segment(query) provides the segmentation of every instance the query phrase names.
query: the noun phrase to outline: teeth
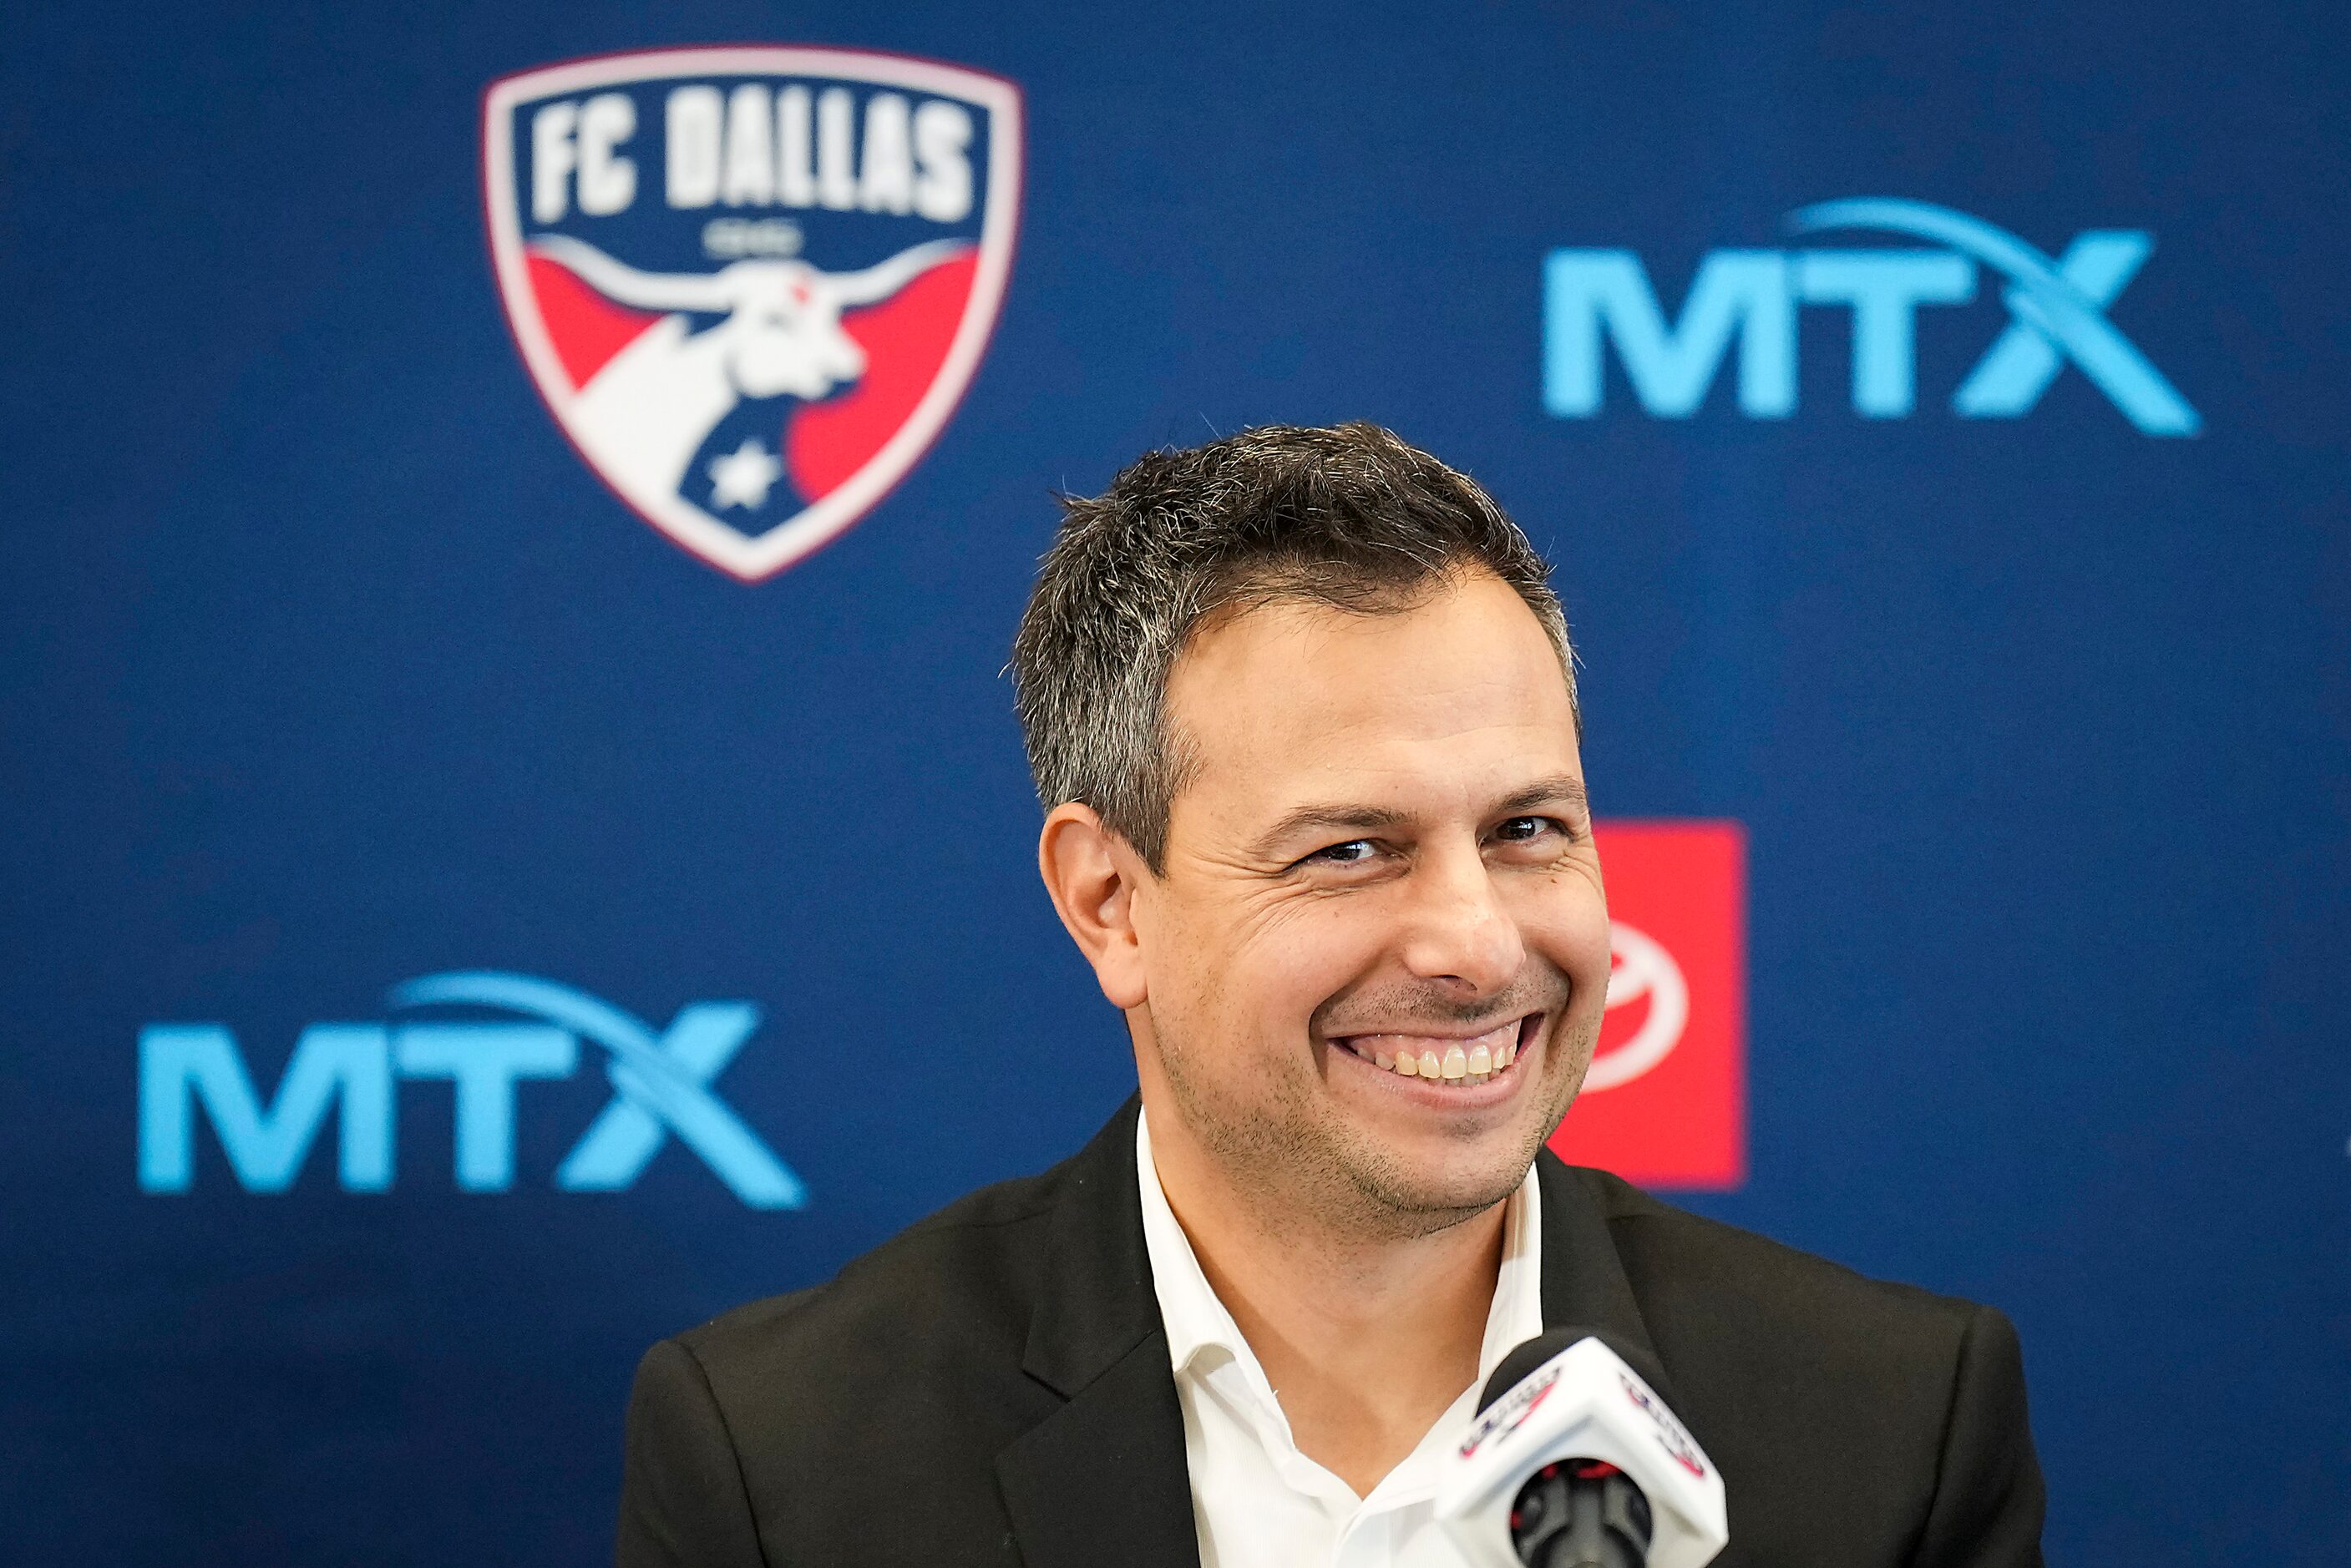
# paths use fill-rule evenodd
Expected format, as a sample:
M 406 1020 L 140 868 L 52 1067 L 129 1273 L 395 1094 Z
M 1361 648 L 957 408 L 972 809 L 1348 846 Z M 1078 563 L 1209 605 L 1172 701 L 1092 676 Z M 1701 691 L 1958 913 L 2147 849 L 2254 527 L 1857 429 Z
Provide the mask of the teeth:
M 1514 1062 L 1519 1054 L 1516 1029 L 1506 1028 L 1475 1041 L 1391 1053 L 1365 1040 L 1350 1047 L 1384 1071 L 1393 1071 L 1401 1076 L 1439 1080 L 1455 1085 L 1484 1083 L 1499 1075 Z M 1383 1043 L 1397 1036 L 1382 1036 Z M 1499 1034 L 1499 1043 L 1487 1043 Z

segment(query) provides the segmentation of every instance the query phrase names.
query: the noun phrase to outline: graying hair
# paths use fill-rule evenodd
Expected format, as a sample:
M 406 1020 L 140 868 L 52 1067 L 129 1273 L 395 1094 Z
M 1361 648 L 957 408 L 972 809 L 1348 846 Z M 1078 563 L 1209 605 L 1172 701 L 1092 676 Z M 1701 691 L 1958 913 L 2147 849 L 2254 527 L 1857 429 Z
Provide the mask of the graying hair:
M 1010 666 L 1028 756 L 1041 804 L 1083 803 L 1161 873 L 1171 804 L 1189 771 L 1185 738 L 1170 732 L 1163 703 L 1171 670 L 1191 638 L 1217 615 L 1296 599 L 1368 616 L 1413 608 L 1449 576 L 1481 568 L 1512 587 L 1534 613 L 1558 653 L 1574 706 L 1573 660 L 1561 604 L 1548 581 L 1549 566 L 1521 530 L 1476 483 L 1383 428 L 1361 421 L 1331 428 L 1264 426 L 1187 450 L 1152 452 L 1119 473 L 1100 497 L 1061 496 L 1064 515 L 1019 627 Z

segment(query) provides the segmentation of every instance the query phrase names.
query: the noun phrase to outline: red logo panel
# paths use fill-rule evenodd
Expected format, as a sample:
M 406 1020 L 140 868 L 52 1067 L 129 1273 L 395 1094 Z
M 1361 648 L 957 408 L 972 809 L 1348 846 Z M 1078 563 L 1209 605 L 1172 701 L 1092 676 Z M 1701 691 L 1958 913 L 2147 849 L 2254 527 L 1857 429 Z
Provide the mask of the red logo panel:
M 1599 1046 L 1583 1090 L 1549 1145 L 1571 1162 L 1601 1167 L 1643 1186 L 1687 1190 L 1732 1190 L 1745 1179 L 1745 836 L 1740 824 L 1726 821 L 1623 821 L 1595 826 L 1612 920 L 1613 975 Z

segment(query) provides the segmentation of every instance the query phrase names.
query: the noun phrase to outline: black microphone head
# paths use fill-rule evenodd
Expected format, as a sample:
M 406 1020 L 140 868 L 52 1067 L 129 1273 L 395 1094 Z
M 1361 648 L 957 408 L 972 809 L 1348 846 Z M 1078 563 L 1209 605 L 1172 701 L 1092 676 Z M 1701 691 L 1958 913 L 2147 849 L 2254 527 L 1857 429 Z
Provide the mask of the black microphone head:
M 1628 1366 L 1663 1397 L 1667 1394 L 1666 1379 L 1654 1356 L 1612 1332 L 1589 1327 L 1573 1325 L 1552 1328 L 1512 1349 L 1499 1365 L 1481 1392 L 1479 1407 L 1480 1415 L 1547 1362 L 1586 1339 L 1596 1339 Z

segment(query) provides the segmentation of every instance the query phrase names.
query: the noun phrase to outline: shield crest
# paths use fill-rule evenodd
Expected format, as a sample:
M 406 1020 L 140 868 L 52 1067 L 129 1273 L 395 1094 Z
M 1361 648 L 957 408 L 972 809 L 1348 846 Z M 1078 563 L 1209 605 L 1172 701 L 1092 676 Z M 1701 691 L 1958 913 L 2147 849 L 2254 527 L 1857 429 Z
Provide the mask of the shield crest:
M 630 507 L 681 545 L 747 582 L 778 573 L 857 523 L 920 460 L 963 398 L 991 335 L 1008 277 L 1019 208 L 1021 99 L 1010 81 L 957 66 L 839 48 L 743 46 L 640 51 L 556 65 L 498 78 L 484 95 L 484 185 L 492 258 L 507 321 L 536 386 L 580 456 Z

